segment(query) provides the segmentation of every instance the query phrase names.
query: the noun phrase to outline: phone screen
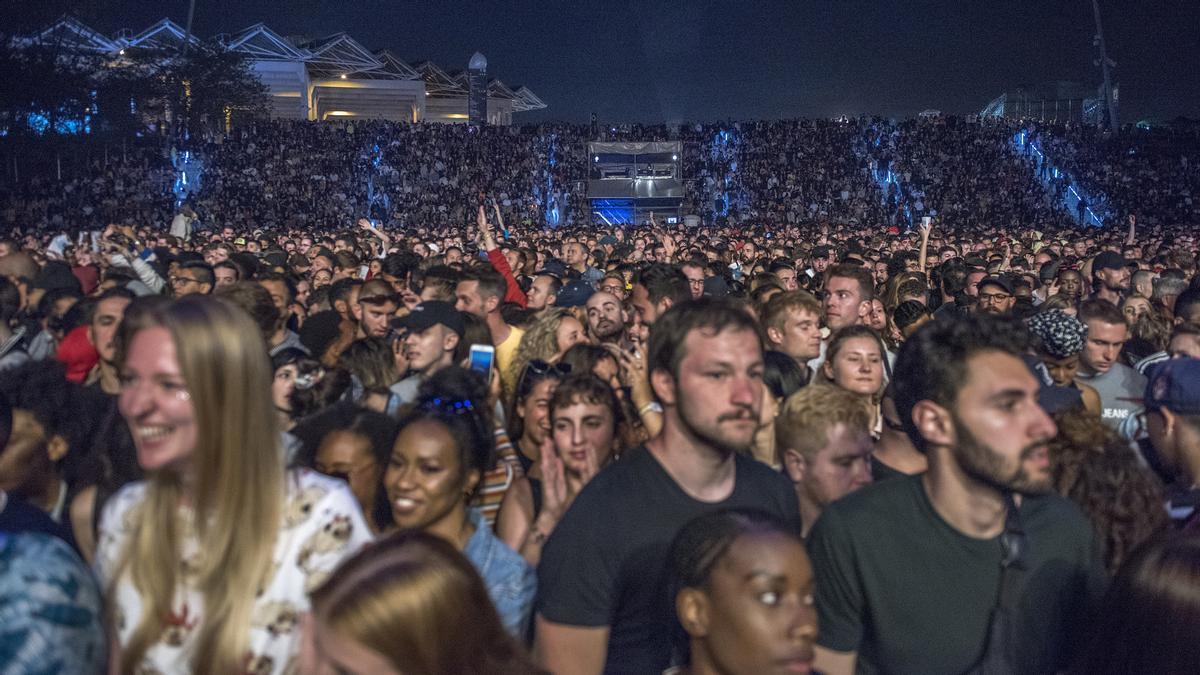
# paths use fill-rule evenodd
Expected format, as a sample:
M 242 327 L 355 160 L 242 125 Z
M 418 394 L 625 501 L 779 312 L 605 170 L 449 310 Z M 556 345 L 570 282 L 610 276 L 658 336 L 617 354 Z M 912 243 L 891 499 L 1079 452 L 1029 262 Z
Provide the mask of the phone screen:
M 470 369 L 488 376 L 491 370 L 495 351 L 493 346 L 489 345 L 484 345 L 476 344 L 471 346 L 470 352 L 469 365 Z

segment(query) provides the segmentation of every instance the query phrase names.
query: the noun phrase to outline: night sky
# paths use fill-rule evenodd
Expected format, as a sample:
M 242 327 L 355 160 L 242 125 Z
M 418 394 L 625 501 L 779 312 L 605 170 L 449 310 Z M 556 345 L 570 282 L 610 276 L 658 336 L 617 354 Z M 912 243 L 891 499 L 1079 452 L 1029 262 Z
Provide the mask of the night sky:
M 237 31 L 260 20 L 283 35 L 302 34 L 315 38 L 344 30 L 371 49 L 388 48 L 408 62 L 430 59 L 447 70 L 462 68 L 476 49 L 489 57 L 489 74 L 514 87 L 524 83 L 550 105 L 547 110 L 519 115 L 518 121 L 553 119 L 584 121 L 594 111 L 602 121 L 672 121 L 875 114 L 906 117 L 928 108 L 957 113 L 977 111 L 1006 88 L 1061 79 L 1099 84 L 1092 46 L 1094 24 L 1090 0 L 1005 1 L 945 0 L 742 2 L 599 1 L 541 2 L 381 1 L 197 0 L 194 31 L 202 37 Z M 1135 2 L 1103 0 L 1100 5 L 1120 92 L 1122 121 L 1200 116 L 1200 1 Z M 182 25 L 186 20 L 188 0 L 51 2 L 34 9 L 7 4 L 3 18 L 27 24 L 70 4 L 88 24 L 109 33 L 125 26 L 139 31 L 166 15 Z

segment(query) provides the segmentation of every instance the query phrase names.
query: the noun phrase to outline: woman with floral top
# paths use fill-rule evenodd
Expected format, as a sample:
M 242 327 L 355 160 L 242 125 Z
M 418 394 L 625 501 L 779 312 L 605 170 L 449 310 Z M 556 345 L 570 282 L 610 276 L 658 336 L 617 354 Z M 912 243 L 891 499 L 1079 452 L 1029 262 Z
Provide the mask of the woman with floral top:
M 286 472 L 270 392 L 272 372 L 267 354 L 250 318 L 229 303 L 193 295 L 155 309 L 132 331 L 122 366 L 119 407 L 132 432 L 139 462 L 149 478 L 126 486 L 106 504 L 101 520 L 96 572 L 107 589 L 111 673 L 283 673 L 297 656 L 299 617 L 310 608 L 306 593 L 321 584 L 335 567 L 371 539 L 357 502 L 343 483 L 306 470 Z

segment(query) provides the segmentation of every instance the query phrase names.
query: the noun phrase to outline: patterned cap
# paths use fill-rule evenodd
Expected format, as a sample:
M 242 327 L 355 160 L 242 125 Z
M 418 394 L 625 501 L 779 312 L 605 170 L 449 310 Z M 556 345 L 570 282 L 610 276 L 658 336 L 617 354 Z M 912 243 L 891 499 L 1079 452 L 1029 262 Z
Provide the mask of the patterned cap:
M 1081 352 L 1084 346 L 1087 334 L 1087 327 L 1080 320 L 1059 309 L 1054 309 L 1036 314 L 1028 320 L 1028 326 L 1040 349 L 1053 358 L 1060 359 L 1069 357 Z

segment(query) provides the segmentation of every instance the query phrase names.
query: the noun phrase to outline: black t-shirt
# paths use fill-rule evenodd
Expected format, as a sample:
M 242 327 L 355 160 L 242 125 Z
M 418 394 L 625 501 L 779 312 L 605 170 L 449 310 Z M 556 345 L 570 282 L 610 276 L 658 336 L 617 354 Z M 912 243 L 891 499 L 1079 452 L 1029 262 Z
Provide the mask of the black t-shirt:
M 963 673 L 978 661 L 986 644 L 989 619 L 998 597 L 1002 551 L 999 539 L 973 539 L 954 529 L 935 512 L 918 475 L 887 480 L 866 487 L 826 507 L 806 541 L 814 569 L 820 645 L 832 650 L 858 653 L 857 673 Z M 1065 667 L 1087 621 L 1087 610 L 1103 589 L 1104 573 L 1092 527 L 1074 504 L 1054 494 L 1023 498 L 1019 511 L 1026 536 L 1024 559 L 1027 569 L 1014 579 L 1014 634 L 1021 673 L 1052 673 Z
M 909 475 L 895 469 L 878 459 L 875 455 L 871 455 L 870 462 L 873 482 L 877 482 L 888 479 L 902 477 Z
M 546 543 L 538 570 L 539 586 L 538 612 L 549 621 L 575 626 L 610 627 L 605 673 L 659 673 L 670 664 L 672 630 L 675 625 L 673 600 L 667 597 L 666 560 L 670 543 L 684 524 L 701 515 L 730 508 L 757 509 L 777 516 L 800 532 L 798 502 L 791 485 L 783 476 L 751 458 L 736 456 L 735 488 L 728 499 L 713 504 L 695 500 L 680 487 L 645 447 L 639 447 L 596 476 L 580 493 Z

